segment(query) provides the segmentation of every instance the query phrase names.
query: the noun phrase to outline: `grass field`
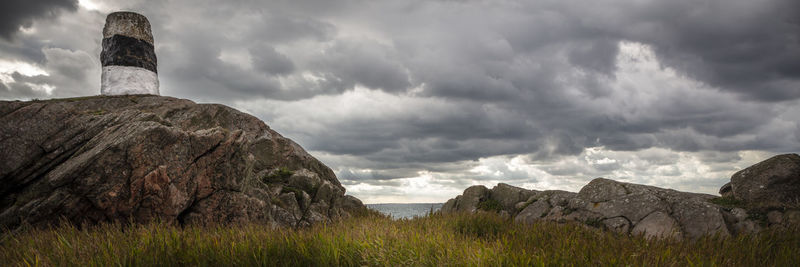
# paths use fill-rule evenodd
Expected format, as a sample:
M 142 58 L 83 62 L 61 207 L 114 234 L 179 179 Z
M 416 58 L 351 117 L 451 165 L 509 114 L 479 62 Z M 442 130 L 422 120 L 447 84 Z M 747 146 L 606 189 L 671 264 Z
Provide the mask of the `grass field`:
M 493 214 L 483 213 L 468 215 L 433 215 L 417 219 L 396 221 L 377 215 L 362 216 L 339 223 L 297 230 L 275 229 L 262 225 L 191 227 L 157 224 L 125 226 L 117 224 L 100 225 L 83 229 L 67 226 L 41 230 L 24 230 L 13 234 L 5 233 L 0 244 L 0 266 L 179 266 L 216 266 L 239 265 L 272 266 L 298 265 L 307 266 L 359 266 L 366 265 L 389 266 L 405 265 L 440 266 L 550 266 L 554 265 L 677 266 L 800 266 L 800 230 L 771 231 L 759 235 L 728 238 L 709 237 L 691 241 L 653 240 L 616 234 L 576 224 L 543 223 L 529 226 L 511 223 Z

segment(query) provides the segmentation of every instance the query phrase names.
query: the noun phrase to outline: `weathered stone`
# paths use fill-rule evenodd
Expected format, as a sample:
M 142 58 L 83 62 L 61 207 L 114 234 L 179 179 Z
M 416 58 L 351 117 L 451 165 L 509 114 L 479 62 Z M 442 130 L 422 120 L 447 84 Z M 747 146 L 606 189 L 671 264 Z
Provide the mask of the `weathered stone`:
M 460 196 L 455 197 L 457 198 L 450 199 L 444 203 L 440 210 L 443 213 L 449 213 L 456 212 L 456 205 L 459 200 L 460 200 Z
M 577 206 L 574 208 L 580 208 L 601 214 L 606 218 L 611 218 L 620 216 L 624 217 L 632 223 L 635 224 L 645 216 L 655 211 L 668 211 L 670 207 L 668 202 L 662 196 L 672 192 L 663 192 L 663 189 L 648 186 L 623 183 L 602 178 L 597 178 L 582 188 L 578 194 L 580 198 L 592 202 L 590 203 L 584 202 L 585 206 Z M 575 205 L 578 203 L 574 201 L 570 205 Z
M 772 210 L 774 211 L 770 211 L 766 214 L 767 216 L 767 221 L 771 224 L 781 224 L 783 221 L 783 214 L 780 212 L 776 210 Z
M 569 201 L 577 196 L 577 194 L 573 192 L 569 192 L 560 190 L 547 190 L 538 195 L 539 198 L 546 198 L 551 206 L 567 206 Z
M 745 220 L 748 216 L 748 214 L 746 210 L 742 208 L 735 208 L 730 211 L 730 213 L 733 215 L 737 222 L 740 222 Z
M 504 210 L 514 211 L 514 207 L 516 203 L 526 200 L 533 195 L 532 191 L 502 183 L 499 183 L 489 191 L 489 198 L 496 200 L 500 203 Z
M 55 224 L 61 216 L 74 223 L 92 223 L 112 221 L 146 222 L 153 219 L 186 224 L 229 223 L 260 223 L 290 226 L 299 225 L 310 206 L 322 202 L 329 210 L 316 212 L 323 216 L 346 216 L 365 207 L 356 199 L 344 196 L 345 191 L 331 170 L 290 140 L 283 137 L 256 118 L 222 105 L 196 104 L 187 100 L 155 96 L 100 96 L 77 99 L 58 99 L 46 101 L 16 102 L 0 101 L 0 124 L 10 127 L 0 127 L 0 158 L 7 159 L 0 161 L 0 211 L 0 227 L 15 227 L 23 221 L 35 225 Z M 269 181 L 265 179 L 270 170 L 285 168 L 293 171 L 301 178 L 294 179 L 295 191 L 289 190 L 288 181 Z M 315 197 L 315 188 L 325 188 L 320 197 Z
M 728 182 L 720 188 L 719 192 L 722 197 L 731 197 L 732 195 L 732 187 L 730 182 Z
M 749 207 L 762 209 L 771 208 L 791 208 L 792 204 L 800 203 L 800 157 L 796 154 L 785 154 L 783 155 L 778 155 L 749 167 L 734 174 L 731 178 L 731 187 L 732 195 L 737 199 L 744 201 Z
M 637 235 L 642 234 L 648 238 L 680 238 L 682 235 L 678 222 L 667 214 L 663 212 L 657 211 L 648 215 L 635 225 L 631 231 L 632 234 Z
M 511 219 L 511 215 L 508 211 L 504 210 L 502 210 L 498 213 L 500 217 L 500 218 L 504 220 L 508 220 Z
M 308 192 L 315 193 L 317 189 L 322 181 L 316 173 L 310 171 L 305 169 L 300 170 L 296 171 L 290 176 L 288 181 L 288 185 L 302 190 Z
M 346 211 L 363 209 L 361 208 L 365 207 L 363 203 L 357 198 L 353 196 L 347 195 L 342 199 L 342 210 Z
M 738 235 L 741 234 L 754 234 L 759 232 L 762 228 L 759 224 L 753 221 L 747 220 L 743 221 L 733 224 L 732 227 L 733 232 Z
M 728 230 L 723 216 L 719 207 L 708 202 L 688 201 L 673 206 L 672 216 L 678 221 L 686 237 L 694 239 L 706 235 L 713 235 L 718 234 L 722 236 L 728 236 L 731 234 Z
M 620 182 L 615 181 L 603 178 L 594 179 L 580 190 L 578 194 L 579 197 L 587 201 L 596 203 L 599 202 L 604 202 L 624 196 L 630 193 Z
M 785 225 L 792 226 L 800 226 L 800 210 L 789 210 L 784 213 L 783 218 L 783 222 Z
M 524 201 L 520 201 L 514 205 L 514 210 L 518 212 L 525 208 L 529 203 L 530 202 Z
M 477 209 L 477 204 L 482 200 L 488 197 L 489 191 L 485 186 L 479 185 L 475 185 L 477 186 L 472 186 L 466 189 L 463 194 L 462 203 L 461 207 L 469 209 L 467 210 L 473 212 Z
M 530 224 L 534 222 L 539 220 L 546 215 L 547 215 L 551 207 L 547 200 L 540 200 L 534 202 L 530 204 L 516 215 L 515 220 L 517 222 L 527 223 Z
M 330 182 L 326 181 L 322 181 L 322 183 L 316 191 L 314 198 L 314 202 L 320 202 L 328 204 L 332 203 L 332 199 L 344 193 L 338 190 L 340 189 L 334 187 Z
M 546 216 L 545 214 L 544 220 L 551 221 L 559 222 L 562 223 L 568 221 L 570 221 L 570 218 L 568 218 L 568 215 L 572 214 L 572 210 L 566 210 L 564 207 L 560 206 L 556 206 L 551 208 L 550 209 Z
M 629 233 L 630 227 L 630 222 L 626 219 L 623 217 L 616 217 L 612 218 L 609 218 L 602 221 L 603 225 L 608 229 L 618 233 L 625 234 Z
M 634 194 L 603 202 L 590 204 L 585 209 L 602 215 L 607 218 L 622 216 L 635 224 L 645 216 L 655 211 L 665 211 L 669 209 L 669 205 L 656 196 L 648 194 Z
M 485 186 L 481 185 L 469 186 L 462 194 L 451 201 L 449 201 L 443 205 L 442 212 L 446 213 L 457 212 L 466 212 L 473 213 L 477 211 L 478 204 L 482 201 L 488 198 L 490 191 Z

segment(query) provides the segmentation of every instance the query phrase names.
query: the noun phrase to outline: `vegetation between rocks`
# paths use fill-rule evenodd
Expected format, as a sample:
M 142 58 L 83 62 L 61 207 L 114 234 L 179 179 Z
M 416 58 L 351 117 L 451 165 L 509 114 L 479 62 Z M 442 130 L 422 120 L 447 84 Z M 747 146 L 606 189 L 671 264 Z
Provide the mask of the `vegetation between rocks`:
M 280 182 L 284 181 L 294 174 L 294 171 L 291 170 L 286 167 L 281 167 L 271 172 L 263 177 L 262 180 L 265 183 L 269 183 Z
M 185 227 L 155 223 L 143 225 L 106 224 L 81 228 L 65 225 L 47 229 L 28 229 L 15 232 L 5 232 L 0 242 L 0 261 L 6 266 L 120 266 L 158 265 L 163 266 L 291 265 L 312 266 L 386 266 L 409 265 L 439 266 L 444 265 L 467 266 L 632 265 L 676 266 L 800 266 L 800 232 L 796 229 L 772 230 L 756 235 L 743 235 L 731 238 L 705 237 L 693 241 L 653 240 L 594 229 L 578 223 L 565 224 L 541 223 L 531 225 L 515 224 L 492 213 L 433 215 L 409 220 L 393 220 L 368 211 L 360 216 L 337 223 L 296 230 L 261 225 Z
M 730 196 L 727 196 L 723 197 L 718 197 L 710 199 L 709 202 L 725 207 L 729 208 L 744 207 L 745 203 L 743 201 L 735 199 L 734 197 Z
M 488 198 L 483 200 L 477 204 L 477 208 L 484 211 L 501 211 L 502 207 L 501 203 L 494 199 Z

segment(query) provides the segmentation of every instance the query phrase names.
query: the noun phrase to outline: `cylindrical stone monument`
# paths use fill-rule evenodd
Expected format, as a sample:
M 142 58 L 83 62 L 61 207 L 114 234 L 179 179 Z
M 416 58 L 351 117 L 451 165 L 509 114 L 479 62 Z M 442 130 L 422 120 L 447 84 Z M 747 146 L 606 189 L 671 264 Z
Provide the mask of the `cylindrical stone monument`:
M 101 82 L 101 95 L 151 94 L 159 95 L 159 83 L 157 75 L 157 61 L 154 49 L 154 43 L 150 24 L 146 17 L 140 14 L 132 12 L 114 12 L 107 16 L 103 34 L 101 58 L 102 67 Z

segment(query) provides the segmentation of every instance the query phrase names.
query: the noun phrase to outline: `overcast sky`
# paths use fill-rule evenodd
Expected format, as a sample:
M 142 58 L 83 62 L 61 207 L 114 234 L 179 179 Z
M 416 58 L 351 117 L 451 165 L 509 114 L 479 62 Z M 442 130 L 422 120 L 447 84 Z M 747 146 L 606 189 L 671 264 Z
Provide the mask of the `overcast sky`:
M 775 154 L 800 151 L 800 0 L 577 0 L 520 1 L 348 0 L 221 1 L 199 0 L 145 1 L 128 0 L 5 0 L 0 3 L 0 99 L 59 98 L 99 94 L 100 56 L 103 21 L 109 12 L 127 10 L 147 15 L 153 27 L 162 94 L 207 103 L 222 103 L 257 116 L 280 133 L 294 140 L 333 169 L 350 193 L 369 203 L 394 202 L 442 202 L 474 184 L 492 186 L 499 182 L 540 190 L 553 189 L 576 191 L 593 178 L 600 177 L 677 189 L 714 194 L 736 171 Z

